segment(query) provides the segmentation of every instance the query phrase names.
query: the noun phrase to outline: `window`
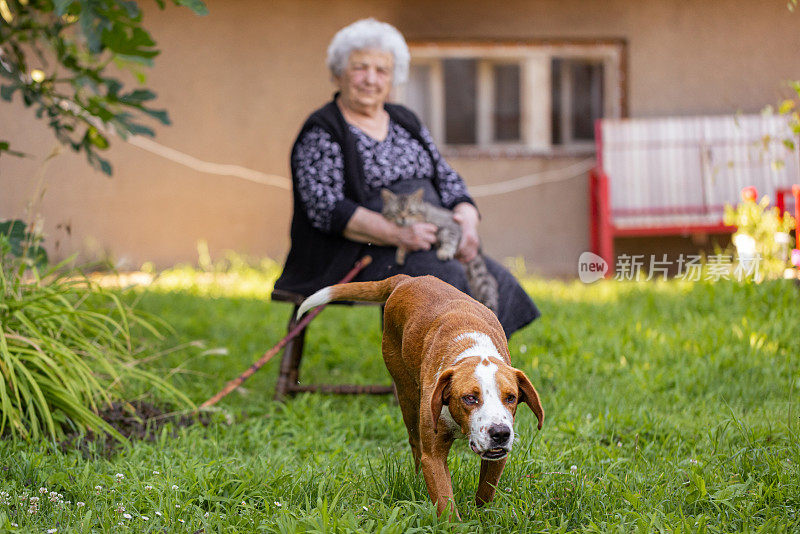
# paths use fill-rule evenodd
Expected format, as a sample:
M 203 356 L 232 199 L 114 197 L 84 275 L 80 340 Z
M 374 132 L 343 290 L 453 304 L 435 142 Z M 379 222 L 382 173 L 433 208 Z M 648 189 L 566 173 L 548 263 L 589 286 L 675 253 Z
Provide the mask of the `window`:
M 447 148 L 496 151 L 539 152 L 593 150 L 595 120 L 602 117 L 621 117 L 623 108 L 622 65 L 625 44 L 618 41 L 596 43 L 551 43 L 516 45 L 491 44 L 485 45 L 426 43 L 411 44 L 412 62 L 408 84 L 398 93 L 398 99 L 416 111 L 428 126 L 437 142 Z

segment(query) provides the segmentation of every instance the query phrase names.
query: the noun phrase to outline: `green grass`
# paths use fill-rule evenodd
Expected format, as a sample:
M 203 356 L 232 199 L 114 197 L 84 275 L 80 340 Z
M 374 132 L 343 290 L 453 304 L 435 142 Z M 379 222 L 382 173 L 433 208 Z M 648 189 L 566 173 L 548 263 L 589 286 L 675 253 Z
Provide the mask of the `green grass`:
M 0 443 L 0 500 L 0 531 L 17 522 L 21 531 L 99 532 L 260 532 L 555 532 L 578 531 L 615 532 L 783 532 L 800 530 L 800 401 L 800 291 L 787 281 L 744 286 L 732 283 L 638 283 L 602 282 L 594 285 L 532 280 L 526 286 L 545 314 L 511 340 L 512 359 L 538 387 L 547 415 L 543 429 L 537 433 L 534 414 L 522 407 L 515 426 L 521 437 L 509 459 L 495 502 L 481 510 L 473 505 L 479 462 L 463 443 L 456 443 L 450 457 L 456 499 L 464 522 L 450 526 L 437 519 L 420 476 L 415 474 L 398 406 L 388 397 L 344 398 L 305 394 L 280 405 L 271 401 L 279 362 L 276 358 L 223 402 L 209 427 L 165 428 L 154 442 L 135 442 L 109 458 L 89 453 L 7 440 Z M 271 275 L 248 273 L 240 283 L 205 286 L 186 273 L 140 296 L 140 307 L 175 326 L 173 345 L 184 345 L 156 362 L 178 370 L 170 378 L 198 404 L 216 392 L 283 336 L 290 306 L 268 302 Z M 311 323 L 301 379 L 308 382 L 390 383 L 380 356 L 380 336 L 376 309 L 335 307 Z M 41 497 L 36 515 L 19 498 L 25 493 Z M 39 487 L 62 494 L 65 504 L 52 503 Z

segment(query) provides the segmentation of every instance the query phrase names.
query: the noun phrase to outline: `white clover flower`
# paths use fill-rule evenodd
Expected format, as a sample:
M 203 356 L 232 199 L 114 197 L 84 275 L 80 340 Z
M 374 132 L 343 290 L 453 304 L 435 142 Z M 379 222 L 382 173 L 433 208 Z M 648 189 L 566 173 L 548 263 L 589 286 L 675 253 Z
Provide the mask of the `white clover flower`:
M 39 501 L 40 500 L 39 497 L 31 497 L 29 500 L 30 503 L 33 504 L 37 504 Z
M 51 528 L 53 529 L 48 529 L 47 532 L 49 534 L 54 534 L 58 532 L 57 528 Z
M 40 494 L 43 494 L 48 493 L 48 489 L 45 487 L 40 487 L 38 491 L 39 491 Z
M 154 475 L 158 475 L 161 473 L 158 471 L 154 470 L 153 473 Z
M 122 513 L 125 512 L 125 508 L 121 503 L 117 503 L 115 511 L 118 513 Z
M 204 517 L 204 518 L 208 518 L 209 516 L 209 512 L 205 512 Z
M 570 468 L 570 471 L 572 475 L 577 474 L 578 469 L 576 465 L 572 465 Z
M 161 517 L 162 515 L 163 514 L 159 511 L 157 511 L 156 510 L 155 515 Z
M 176 503 L 175 508 L 181 508 L 181 507 L 178 503 L 177 505 Z
M 622 442 L 620 441 L 617 442 L 617 447 L 620 448 L 622 447 Z
M 76 506 L 80 508 L 80 507 L 84 507 L 86 503 L 79 501 L 77 503 L 76 501 Z
M 368 507 L 366 506 L 362 506 L 362 509 L 366 512 L 368 511 Z
M 120 482 L 125 478 L 124 474 L 120 473 L 116 473 L 115 476 L 117 480 L 117 482 Z
M 17 523 L 13 523 L 12 521 L 11 525 L 12 527 L 17 528 L 19 525 Z
M 150 518 L 147 516 L 143 516 L 145 515 L 141 516 L 142 520 L 147 521 L 149 521 Z
M 172 484 L 171 489 L 176 490 L 178 489 L 178 486 L 177 485 L 173 485 Z
M 153 486 L 149 485 L 146 485 L 145 488 L 146 491 L 150 491 L 153 490 Z
M 124 513 L 123 516 L 126 519 L 131 519 L 132 517 L 132 515 L 128 513 Z
M 700 463 L 695 459 L 693 458 L 689 460 L 689 463 L 693 465 L 697 465 Z
M 49 496 L 49 500 L 52 502 L 56 502 L 60 500 L 59 495 L 57 492 L 50 492 L 48 496 Z

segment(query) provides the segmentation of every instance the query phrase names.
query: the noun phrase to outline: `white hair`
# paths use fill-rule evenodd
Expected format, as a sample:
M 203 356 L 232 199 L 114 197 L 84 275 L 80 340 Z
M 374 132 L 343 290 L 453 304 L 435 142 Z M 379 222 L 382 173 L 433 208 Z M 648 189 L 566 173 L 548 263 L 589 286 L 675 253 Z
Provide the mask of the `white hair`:
M 338 77 L 343 73 L 352 51 L 372 49 L 392 53 L 394 60 L 393 85 L 403 84 L 407 80 L 410 57 L 409 49 L 401 33 L 392 25 L 378 21 L 373 18 L 359 20 L 339 30 L 333 38 L 328 48 L 327 55 L 327 65 L 333 75 Z

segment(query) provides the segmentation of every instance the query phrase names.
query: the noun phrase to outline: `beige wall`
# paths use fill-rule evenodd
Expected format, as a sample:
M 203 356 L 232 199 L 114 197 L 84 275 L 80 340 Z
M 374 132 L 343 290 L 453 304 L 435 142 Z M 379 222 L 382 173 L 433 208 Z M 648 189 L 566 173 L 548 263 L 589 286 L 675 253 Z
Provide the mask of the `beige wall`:
M 324 64 L 325 47 L 336 30 L 355 19 L 369 15 L 395 24 L 410 40 L 438 38 L 461 39 L 625 38 L 628 46 L 628 109 L 631 116 L 677 115 L 758 111 L 763 105 L 779 99 L 782 80 L 800 77 L 800 15 L 790 15 L 782 2 L 733 0 L 589 1 L 551 0 L 532 2 L 439 1 L 330 2 L 304 1 L 208 0 L 211 16 L 199 19 L 185 9 L 149 10 L 144 19 L 162 49 L 147 84 L 159 94 L 157 105 L 168 109 L 174 125 L 158 128 L 157 142 L 208 161 L 235 164 L 267 173 L 288 176 L 288 150 L 305 115 L 328 99 L 332 91 Z M 200 173 L 118 141 L 108 153 L 116 171 L 111 179 L 89 168 L 83 157 L 67 152 L 53 159 L 45 170 L 46 190 L 41 205 L 49 249 L 57 258 L 75 250 L 104 251 L 133 268 L 150 259 L 163 267 L 179 261 L 196 261 L 196 240 L 207 239 L 214 257 L 225 249 L 282 259 L 287 248 L 292 196 L 287 191 L 234 178 Z M 484 219 L 482 231 L 487 250 L 497 257 L 524 255 L 531 270 L 550 275 L 573 273 L 577 255 L 588 247 L 586 178 L 579 178 L 479 200 Z M 56 144 L 48 130 L 19 104 L 0 104 L 0 137 L 11 140 L 14 148 L 33 154 L 33 159 L 0 158 L 0 219 L 22 216 L 45 157 Z M 481 184 L 566 165 L 575 160 L 539 158 L 500 160 L 461 157 L 451 161 L 470 184 Z

